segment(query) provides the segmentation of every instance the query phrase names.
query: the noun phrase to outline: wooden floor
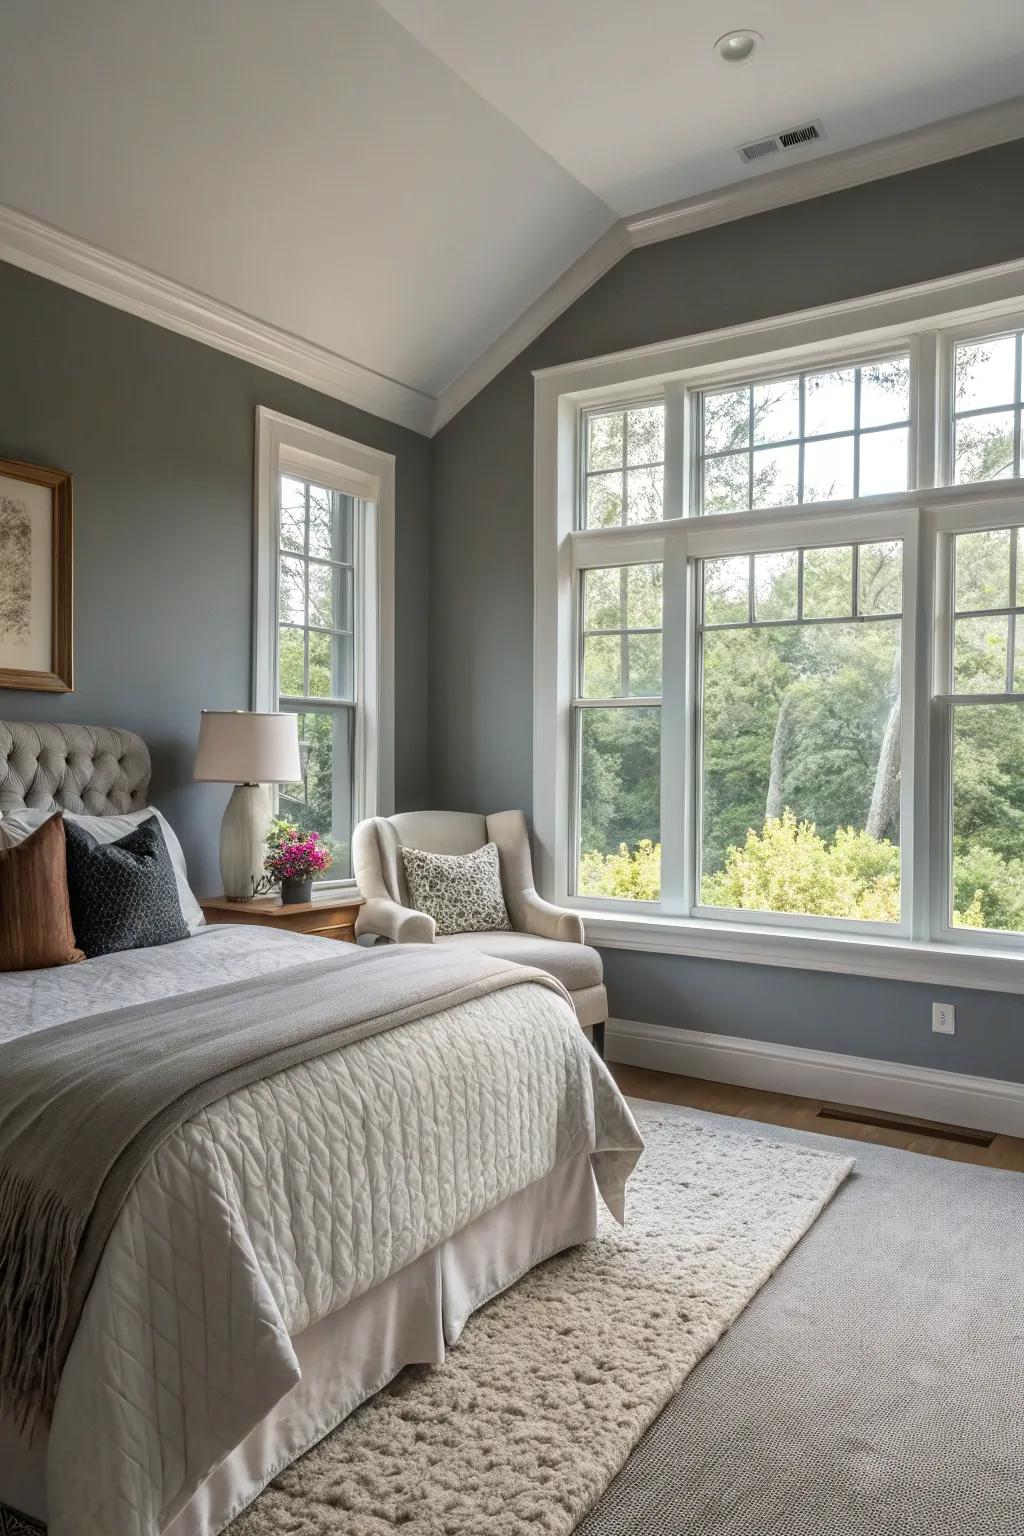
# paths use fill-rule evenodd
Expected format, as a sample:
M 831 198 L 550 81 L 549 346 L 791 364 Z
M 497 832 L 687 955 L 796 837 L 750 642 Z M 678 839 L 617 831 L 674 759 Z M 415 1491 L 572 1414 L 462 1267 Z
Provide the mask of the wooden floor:
M 927 1155 L 1024 1173 L 1024 1140 L 997 1134 L 987 1148 L 914 1131 L 909 1132 L 829 1118 L 819 1118 L 820 1101 L 664 1073 L 617 1063 L 609 1064 L 622 1092 L 633 1097 L 688 1106 L 719 1114 L 893 1147 Z

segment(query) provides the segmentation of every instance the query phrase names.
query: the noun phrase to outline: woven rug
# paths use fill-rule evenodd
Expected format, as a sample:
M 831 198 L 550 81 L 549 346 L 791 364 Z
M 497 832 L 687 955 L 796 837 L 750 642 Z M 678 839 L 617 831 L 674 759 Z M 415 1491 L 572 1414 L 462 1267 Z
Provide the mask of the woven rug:
M 626 1229 L 604 1219 L 598 1241 L 551 1260 L 474 1315 L 443 1368 L 411 1367 L 273 1483 L 229 1528 L 229 1536 L 463 1536 L 567 1536 L 602 1492 L 657 1413 L 808 1229 L 853 1166 L 849 1157 L 668 1119 L 646 1110 L 638 1113 L 648 1150 L 628 1188 Z
M 549 1260 L 474 1315 L 443 1367 L 412 1367 L 287 1470 L 229 1528 L 228 1536 L 402 1536 L 566 1536 L 602 1493 L 666 1402 L 811 1226 L 852 1168 L 853 1158 L 664 1116 L 645 1106 L 636 1108 L 648 1148 L 628 1188 L 625 1230 L 602 1214 L 598 1241 Z M 11 1533 L 39 1529 L 13 1523 Z
M 578 1528 L 577 1536 L 1024 1536 L 1024 1175 L 770 1126 L 756 1126 L 756 1133 L 786 1145 L 814 1145 L 856 1155 L 856 1169 L 837 1199 L 651 1426 L 620 1473 Z M 666 1115 L 729 1128 L 736 1121 L 665 1106 Z

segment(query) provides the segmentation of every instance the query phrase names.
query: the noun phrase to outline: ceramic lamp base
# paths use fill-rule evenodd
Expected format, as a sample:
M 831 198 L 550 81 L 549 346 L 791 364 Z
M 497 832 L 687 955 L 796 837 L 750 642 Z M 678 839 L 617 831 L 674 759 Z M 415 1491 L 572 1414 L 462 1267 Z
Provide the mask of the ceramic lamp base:
M 264 843 L 269 823 L 269 803 L 266 785 L 239 784 L 234 787 L 223 817 L 220 836 L 220 865 L 224 895 L 231 900 L 243 901 L 253 899 L 256 882 L 263 876 Z

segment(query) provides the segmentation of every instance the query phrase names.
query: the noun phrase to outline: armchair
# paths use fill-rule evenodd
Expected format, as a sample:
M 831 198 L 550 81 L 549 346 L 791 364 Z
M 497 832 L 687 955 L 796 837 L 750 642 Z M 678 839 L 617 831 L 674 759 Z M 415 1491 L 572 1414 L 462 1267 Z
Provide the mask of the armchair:
M 603 1053 L 607 1000 L 600 955 L 585 943 L 581 917 L 543 900 L 534 887 L 531 852 L 525 818 L 521 811 L 511 810 L 488 816 L 444 811 L 413 812 L 362 821 L 352 833 L 353 871 L 365 901 L 356 920 L 356 934 L 402 943 L 440 943 L 466 946 L 493 957 L 538 966 L 562 981 L 572 999 L 581 1026 L 591 1031 L 596 1050 Z M 436 853 L 467 854 L 489 842 L 497 845 L 504 896 L 513 930 L 437 936 L 434 918 L 411 907 L 400 849 L 403 845 Z

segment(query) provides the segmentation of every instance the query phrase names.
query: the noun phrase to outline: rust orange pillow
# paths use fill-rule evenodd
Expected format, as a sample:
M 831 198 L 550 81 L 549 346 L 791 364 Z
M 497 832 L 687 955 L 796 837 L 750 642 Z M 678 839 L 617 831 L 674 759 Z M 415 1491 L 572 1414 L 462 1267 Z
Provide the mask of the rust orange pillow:
M 84 958 L 76 943 L 71 921 L 66 866 L 64 818 L 57 812 L 21 842 L 0 855 L 0 972 L 44 968 L 79 962 Z

